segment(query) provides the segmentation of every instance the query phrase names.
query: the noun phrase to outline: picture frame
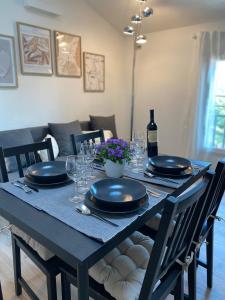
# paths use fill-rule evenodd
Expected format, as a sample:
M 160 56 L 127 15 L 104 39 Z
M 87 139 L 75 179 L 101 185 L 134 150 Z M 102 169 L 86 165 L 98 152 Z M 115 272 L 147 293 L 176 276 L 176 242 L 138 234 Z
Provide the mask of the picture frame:
M 17 69 L 16 65 L 15 46 L 15 41 L 13 36 L 6 35 L 0 34 L 0 88 L 17 88 L 18 86 Z
M 84 72 L 83 70 L 84 76 L 84 91 L 87 92 L 104 92 L 105 90 L 105 57 L 104 55 L 87 52 L 83 52 L 83 64 Z
M 50 76 L 53 74 L 52 53 L 51 30 L 41 27 L 24 23 L 17 22 L 17 31 L 19 44 L 20 56 L 21 73 L 25 75 L 41 75 Z
M 82 75 L 81 51 L 81 36 L 67 33 L 59 31 L 54 31 L 55 56 L 56 71 L 56 75 L 58 76 L 67 77 L 81 77 Z

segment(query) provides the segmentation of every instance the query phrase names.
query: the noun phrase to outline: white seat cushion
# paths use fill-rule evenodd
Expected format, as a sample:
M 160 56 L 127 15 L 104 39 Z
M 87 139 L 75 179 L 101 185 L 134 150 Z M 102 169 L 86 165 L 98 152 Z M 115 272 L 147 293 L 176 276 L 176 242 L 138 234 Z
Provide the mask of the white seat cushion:
M 104 284 L 105 290 L 111 294 L 116 300 L 134 300 L 138 299 L 146 270 L 154 242 L 148 237 L 138 232 L 134 232 L 131 236 L 122 242 L 119 246 L 115 248 L 89 270 L 89 275 L 100 284 Z
M 50 259 L 54 256 L 54 254 L 46 248 L 32 238 L 21 230 L 15 226 L 13 225 L 11 228 L 12 233 L 18 236 L 24 240 L 33 250 L 37 252 L 42 259 L 46 261 Z
M 158 213 L 150 219 L 146 224 L 146 225 L 152 229 L 152 230 L 157 231 L 159 230 L 159 226 L 161 221 L 161 215 L 162 214 Z M 176 223 L 174 220 L 173 223 L 172 223 L 169 231 L 169 235 L 171 236 L 175 227 Z

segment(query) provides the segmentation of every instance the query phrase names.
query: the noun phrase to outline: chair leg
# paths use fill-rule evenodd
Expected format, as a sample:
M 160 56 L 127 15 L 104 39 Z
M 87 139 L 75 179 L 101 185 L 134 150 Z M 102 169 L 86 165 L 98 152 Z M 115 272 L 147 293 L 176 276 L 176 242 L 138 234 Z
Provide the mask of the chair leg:
M 51 274 L 48 274 L 47 277 L 47 286 L 48 300 L 55 300 L 57 299 L 56 282 L 56 276 Z
M 71 294 L 70 283 L 68 279 L 66 274 L 63 271 L 61 274 L 61 283 L 62 295 L 62 299 L 65 300 L 71 300 Z
M 184 279 L 183 275 L 184 277 L 183 271 L 182 271 L 177 280 L 177 281 L 174 292 L 174 300 L 184 300 Z
M 214 232 L 213 227 L 212 227 L 209 232 L 206 240 L 207 242 L 206 248 L 207 264 L 207 284 L 208 288 L 212 288 L 213 282 L 213 245 L 213 240 Z
M 188 269 L 188 289 L 189 299 L 192 300 L 196 300 L 196 277 L 197 265 L 196 254 L 194 254 L 193 260 Z
M 14 272 L 14 276 L 15 292 L 17 296 L 21 295 L 22 291 L 22 288 L 20 282 L 19 284 L 19 279 L 21 279 L 21 258 L 20 249 L 17 244 L 15 239 L 14 238 L 12 234 L 12 246 L 13 262 Z

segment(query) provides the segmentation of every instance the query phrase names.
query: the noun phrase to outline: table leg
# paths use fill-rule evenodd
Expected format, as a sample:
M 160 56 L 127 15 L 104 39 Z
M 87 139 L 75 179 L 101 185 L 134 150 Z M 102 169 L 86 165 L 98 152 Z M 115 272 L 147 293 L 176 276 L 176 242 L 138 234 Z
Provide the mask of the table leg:
M 89 300 L 89 283 L 88 268 L 86 264 L 79 264 L 77 267 L 77 282 L 78 296 L 78 300 Z

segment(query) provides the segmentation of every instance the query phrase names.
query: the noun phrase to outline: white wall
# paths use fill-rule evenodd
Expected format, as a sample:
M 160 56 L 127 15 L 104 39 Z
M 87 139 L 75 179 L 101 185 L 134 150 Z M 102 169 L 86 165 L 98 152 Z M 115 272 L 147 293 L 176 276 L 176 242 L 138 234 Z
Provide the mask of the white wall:
M 63 15 L 55 18 L 42 14 L 29 11 L 23 8 L 23 0 L 0 0 L 0 34 L 15 35 L 17 55 L 19 88 L 15 89 L 0 90 L 0 130 L 4 130 L 29 126 L 43 125 L 49 122 L 65 122 L 77 119 L 83 120 L 87 120 L 89 114 L 102 115 L 107 115 L 116 114 L 117 124 L 119 135 L 123 136 L 127 136 L 129 127 L 129 115 L 126 113 L 129 106 L 129 101 L 126 75 L 126 57 L 124 49 L 124 38 L 82 0 L 63 0 Z M 83 92 L 83 78 L 79 79 L 75 78 L 61 78 L 54 75 L 52 77 L 36 76 L 25 76 L 20 74 L 18 47 L 16 29 L 16 21 L 42 26 L 54 30 L 60 30 L 64 32 L 81 35 L 82 39 L 82 50 L 105 55 L 106 63 L 106 88 L 104 93 L 87 93 Z
M 225 22 L 219 23 L 203 24 L 195 26 L 187 27 L 159 32 L 148 35 L 148 43 L 144 46 L 142 50 L 138 51 L 136 79 L 137 77 L 136 87 L 137 91 L 136 95 L 135 122 L 135 126 L 136 130 L 145 130 L 146 125 L 149 121 L 149 108 L 155 108 L 156 119 L 159 129 L 159 152 L 180 155 L 185 155 L 185 148 L 187 147 L 186 138 L 188 134 L 191 134 L 186 127 L 186 115 L 189 102 L 188 96 L 189 84 L 191 73 L 191 66 L 196 40 L 192 38 L 195 33 L 207 30 L 225 30 Z

